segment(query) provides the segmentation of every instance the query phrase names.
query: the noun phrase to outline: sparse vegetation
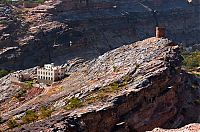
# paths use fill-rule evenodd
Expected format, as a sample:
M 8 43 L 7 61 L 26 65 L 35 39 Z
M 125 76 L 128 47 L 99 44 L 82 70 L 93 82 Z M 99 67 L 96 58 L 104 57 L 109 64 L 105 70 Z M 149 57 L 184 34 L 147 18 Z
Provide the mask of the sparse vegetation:
M 66 110 L 69 110 L 81 107 L 83 104 L 83 102 L 78 98 L 74 97 L 70 99 L 69 98 L 68 103 L 65 107 Z
M 8 21 L 7 20 L 0 20 L 0 24 L 6 24 L 4 25 L 8 24 Z
M 41 107 L 41 108 L 38 113 L 38 118 L 40 119 L 44 119 L 51 116 L 51 115 L 53 111 L 53 110 L 50 109 L 46 107 Z
M 183 53 L 182 55 L 184 59 L 182 68 L 183 68 L 187 71 L 196 76 L 200 76 L 200 67 L 199 69 L 200 65 L 200 52 L 193 52 L 191 53 Z
M 24 98 L 26 94 L 26 90 L 25 89 L 21 89 L 13 96 L 16 98 L 20 101 L 24 100 L 23 99 L 23 96 Z
M 119 72 L 119 68 L 117 66 L 113 66 L 113 72 Z
M 12 119 L 7 122 L 7 125 L 9 128 L 13 128 L 19 126 L 19 124 L 15 121 L 17 120 Z
M 136 63 L 135 67 L 136 65 L 136 69 L 137 69 L 141 66 L 140 65 Z
M 0 123 L 1 125 L 4 121 L 2 117 L 0 117 Z
M 116 91 L 119 87 L 120 86 L 118 82 L 114 82 L 110 84 L 108 90 L 110 92 Z M 107 91 L 107 90 L 106 89 L 106 91 Z
M 183 63 L 183 67 L 189 71 L 191 71 L 200 66 L 200 52 L 194 52 L 190 53 L 184 53 L 183 56 L 184 60 Z
M 25 85 L 27 89 L 29 89 L 33 87 L 34 82 L 32 81 L 25 81 Z
M 35 0 L 36 3 L 40 3 L 41 4 L 45 2 L 45 0 Z
M 38 116 L 37 113 L 32 110 L 28 110 L 28 112 L 27 110 L 25 114 L 22 118 L 22 120 L 24 124 L 30 123 L 35 121 L 38 120 Z
M 7 75 L 13 71 L 2 69 L 0 69 L 0 78 L 1 78 Z
M 46 119 L 44 118 L 50 117 L 53 111 L 53 110 L 47 107 L 41 107 L 39 111 L 35 112 L 37 111 L 29 110 L 28 109 L 25 113 L 25 114 L 21 119 L 23 123 L 21 124 L 26 124 L 34 122 L 41 119 Z
M 104 88 L 99 90 L 99 91 L 96 92 L 91 94 L 91 95 L 86 98 L 84 103 L 89 104 L 97 102 L 99 100 L 101 100 L 111 95 L 111 93 L 117 92 L 120 88 L 126 86 L 129 82 L 131 79 L 129 75 L 127 75 L 123 77 L 122 80 L 123 81 L 116 81 L 110 84 Z
M 130 80 L 131 82 L 131 77 L 128 75 L 127 75 L 122 78 L 123 80 L 123 81 L 121 85 L 122 86 L 124 86 L 128 84 L 129 82 Z

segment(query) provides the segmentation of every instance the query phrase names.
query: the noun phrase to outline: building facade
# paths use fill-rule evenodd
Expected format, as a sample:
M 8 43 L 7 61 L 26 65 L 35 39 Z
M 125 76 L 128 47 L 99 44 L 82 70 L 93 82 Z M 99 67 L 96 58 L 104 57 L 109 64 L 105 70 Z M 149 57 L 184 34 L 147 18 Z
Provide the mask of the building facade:
M 52 64 L 45 64 L 44 67 L 41 67 L 37 68 L 37 79 L 39 83 L 41 83 L 50 84 L 63 78 L 64 78 L 65 74 L 65 68 L 60 66 L 54 66 L 53 62 Z

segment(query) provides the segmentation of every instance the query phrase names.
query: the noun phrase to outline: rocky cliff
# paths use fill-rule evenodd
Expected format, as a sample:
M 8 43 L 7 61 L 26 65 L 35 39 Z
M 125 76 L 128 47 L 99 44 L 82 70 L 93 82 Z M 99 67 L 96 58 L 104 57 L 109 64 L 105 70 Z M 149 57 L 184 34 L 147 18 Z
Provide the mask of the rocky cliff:
M 5 108 L 5 104 L 12 104 L 12 95 L 6 96 L 7 100 L 1 101 L 2 110 L 1 113 L 3 119 L 8 120 L 12 118 L 16 119 L 17 123 L 21 123 L 21 126 L 12 130 L 8 129 L 5 124 L 3 124 L 4 130 L 13 131 L 68 131 L 89 131 L 93 132 L 104 131 L 104 132 L 111 131 L 140 131 L 152 130 L 157 127 L 172 128 L 176 128 L 192 122 L 199 122 L 199 79 L 187 74 L 183 71 L 181 71 L 181 64 L 182 58 L 180 55 L 179 47 L 173 42 L 167 39 L 161 38 L 150 38 L 129 45 L 125 45 L 102 55 L 95 59 L 86 63 L 82 63 L 78 67 L 72 67 L 68 77 L 63 80 L 55 86 L 48 87 L 40 94 L 37 97 L 26 100 L 22 103 L 19 102 L 17 107 L 8 110 Z M 24 124 L 22 121 L 26 111 L 31 109 L 37 113 L 40 107 L 45 106 L 53 110 L 52 116 L 41 120 L 39 119 L 30 124 Z M 11 84 L 12 86 L 16 86 L 16 84 Z
M 122 1 L 110 0 L 103 1 L 91 0 L 80 1 L 76 0 L 72 1 L 66 0 L 47 0 L 44 4 L 34 8 L 18 8 L 11 6 L 5 6 L 1 5 L 1 17 L 2 21 L 0 27 L 2 36 L 0 40 L 0 68 L 15 69 L 22 69 L 31 67 L 49 62 L 53 62 L 57 64 L 62 64 L 69 60 L 76 58 L 81 58 L 86 60 L 90 60 L 97 57 L 110 50 L 116 48 L 125 44 L 129 44 L 148 37 L 154 36 L 155 24 L 155 20 L 151 12 L 146 8 L 134 0 L 126 0 Z M 167 27 L 167 36 L 175 41 L 187 46 L 195 45 L 195 48 L 198 49 L 199 39 L 199 9 L 197 4 L 188 4 L 188 2 L 184 0 L 155 0 L 157 1 L 148 0 L 146 1 L 142 1 L 143 4 L 158 11 L 157 15 L 158 19 L 159 25 Z

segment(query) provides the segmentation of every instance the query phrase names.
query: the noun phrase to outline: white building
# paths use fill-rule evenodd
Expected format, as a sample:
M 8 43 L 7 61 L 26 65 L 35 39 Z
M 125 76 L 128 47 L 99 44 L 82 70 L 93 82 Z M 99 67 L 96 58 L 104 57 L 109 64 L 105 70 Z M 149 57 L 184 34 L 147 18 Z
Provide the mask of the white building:
M 54 66 L 53 62 L 52 64 L 45 64 L 44 67 L 37 68 L 37 78 L 38 82 L 48 84 L 50 84 L 54 82 L 63 78 L 64 78 L 65 72 L 65 67 L 58 66 Z

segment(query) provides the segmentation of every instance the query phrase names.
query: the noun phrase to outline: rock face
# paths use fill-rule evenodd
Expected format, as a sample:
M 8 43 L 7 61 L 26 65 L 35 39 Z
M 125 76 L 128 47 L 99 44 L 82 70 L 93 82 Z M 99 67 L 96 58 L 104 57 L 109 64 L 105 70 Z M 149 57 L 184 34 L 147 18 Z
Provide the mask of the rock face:
M 148 37 L 154 36 L 155 22 L 153 15 L 135 0 L 126 0 L 122 1 L 110 0 L 102 1 L 90 0 L 80 1 L 76 0 L 72 1 L 66 0 L 49 0 L 43 5 L 30 9 L 21 9 L 10 7 L 12 11 L 2 15 L 7 21 L 2 28 L 1 32 L 4 37 L 1 37 L 0 42 L 0 68 L 17 69 L 22 69 L 31 67 L 49 62 L 53 62 L 57 64 L 62 64 L 69 60 L 76 58 L 81 58 L 88 60 L 95 58 L 110 50 L 125 44 L 129 44 Z M 199 48 L 199 26 L 200 21 L 199 16 L 199 10 L 198 5 L 190 4 L 185 0 L 167 0 L 155 0 L 157 1 L 147 0 L 144 4 L 159 11 L 158 15 L 159 25 L 167 27 L 167 36 L 175 41 L 188 46 L 195 44 L 195 48 Z M 17 19 L 10 21 L 11 18 Z
M 190 132 L 198 132 L 200 129 L 200 124 L 190 124 L 188 125 L 187 125 L 181 128 L 177 129 L 173 129 L 169 130 L 165 129 L 156 128 L 151 132 L 181 132 L 185 131 Z
M 72 71 L 69 77 L 63 80 L 60 86 L 62 86 L 62 90 L 51 95 L 43 95 L 33 101 L 26 103 L 19 109 L 15 109 L 1 115 L 15 115 L 23 112 L 24 108 L 35 109 L 37 104 L 47 104 L 55 109 L 53 116 L 42 121 L 38 121 L 31 124 L 24 125 L 11 131 L 19 132 L 30 131 L 68 131 L 72 132 L 79 131 L 87 131 L 96 132 L 101 131 L 106 132 L 111 131 L 128 132 L 137 131 L 141 132 L 149 130 L 152 130 L 157 127 L 172 128 L 176 128 L 192 122 L 198 122 L 200 108 L 197 100 L 199 99 L 199 79 L 187 74 L 182 71 L 180 67 L 182 59 L 180 55 L 178 46 L 170 40 L 162 38 L 150 38 L 145 40 L 137 42 L 133 44 L 120 47 L 105 54 L 87 63 L 82 64 L 79 68 Z M 67 98 L 71 98 L 74 96 L 82 100 L 83 105 L 79 108 L 67 111 L 57 107 L 55 104 L 61 104 Z

